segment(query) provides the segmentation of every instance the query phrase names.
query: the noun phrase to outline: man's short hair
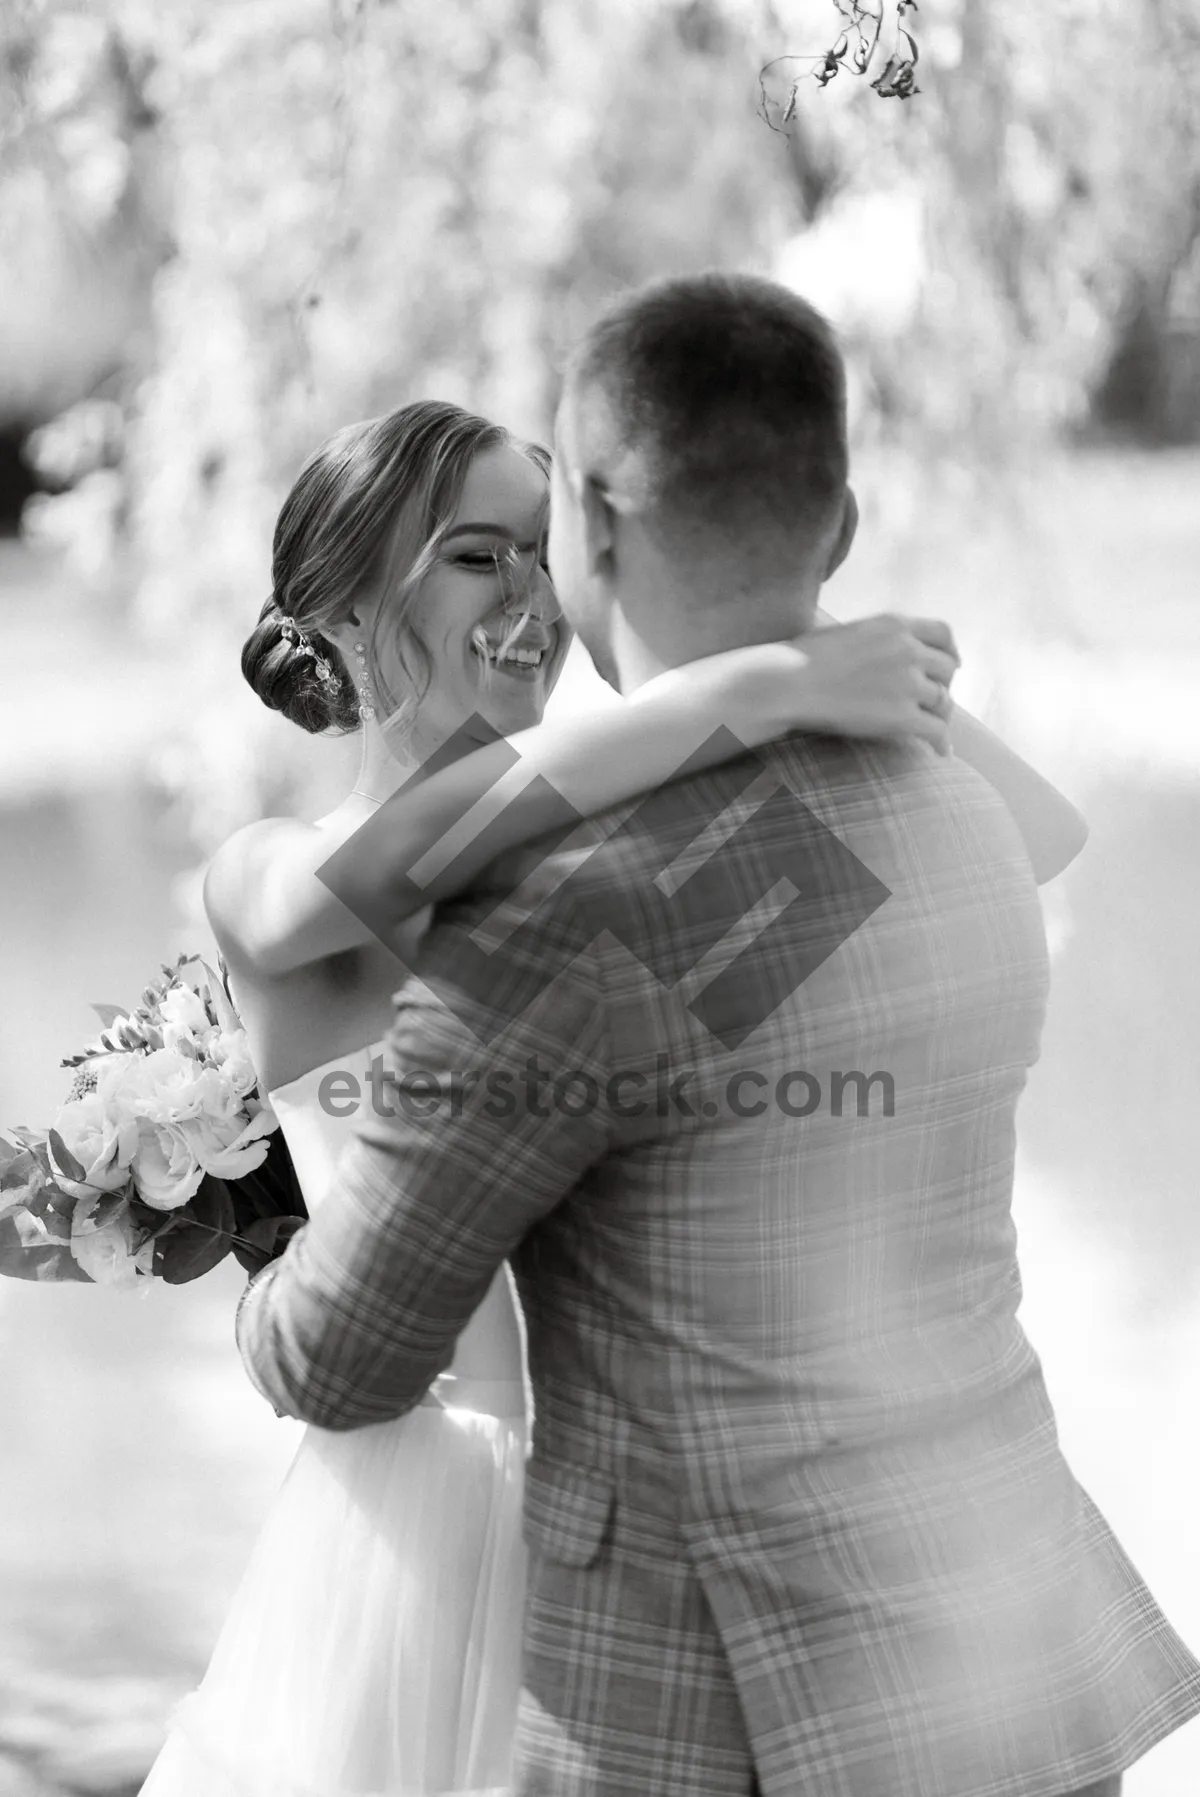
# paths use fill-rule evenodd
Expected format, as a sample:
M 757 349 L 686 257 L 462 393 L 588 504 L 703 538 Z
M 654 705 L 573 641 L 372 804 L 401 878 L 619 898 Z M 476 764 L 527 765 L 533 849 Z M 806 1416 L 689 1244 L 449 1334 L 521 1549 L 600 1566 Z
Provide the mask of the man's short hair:
M 600 390 L 615 438 L 640 466 L 643 502 L 674 536 L 682 529 L 710 540 L 715 532 L 751 535 L 763 548 L 793 546 L 797 553 L 822 541 L 837 523 L 848 474 L 844 363 L 832 327 L 816 309 L 786 288 L 753 276 L 707 273 L 657 282 L 622 298 L 592 326 L 567 371 L 568 388 L 582 399 L 590 388 Z

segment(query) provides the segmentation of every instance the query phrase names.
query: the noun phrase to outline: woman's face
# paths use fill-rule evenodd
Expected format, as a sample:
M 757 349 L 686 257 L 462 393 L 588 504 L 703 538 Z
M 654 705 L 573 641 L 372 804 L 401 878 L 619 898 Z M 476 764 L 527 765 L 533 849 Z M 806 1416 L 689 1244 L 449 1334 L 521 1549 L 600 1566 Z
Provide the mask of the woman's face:
M 538 722 L 561 667 L 569 639 L 545 566 L 549 482 L 536 465 L 516 448 L 505 445 L 479 452 L 470 466 L 456 512 L 438 551 L 438 560 L 422 583 L 409 618 L 432 663 L 429 684 L 419 706 L 419 739 L 429 742 L 441 741 L 477 712 L 503 736 Z M 382 670 L 393 692 L 401 694 L 410 682 L 383 630 L 377 640 Z M 517 636 L 511 632 L 525 608 L 529 614 Z

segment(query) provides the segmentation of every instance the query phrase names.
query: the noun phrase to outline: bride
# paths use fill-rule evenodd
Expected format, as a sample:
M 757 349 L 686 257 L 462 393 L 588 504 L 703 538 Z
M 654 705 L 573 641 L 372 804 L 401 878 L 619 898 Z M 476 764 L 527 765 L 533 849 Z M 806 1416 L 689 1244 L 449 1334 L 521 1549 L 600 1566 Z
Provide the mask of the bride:
M 310 732 L 362 730 L 360 774 L 341 805 L 315 824 L 269 819 L 238 833 L 215 857 L 204 889 L 210 920 L 309 1208 L 321 1203 L 352 1117 L 328 1101 L 330 1073 L 353 1073 L 365 1090 L 423 922 L 407 872 L 479 800 L 520 791 L 419 895 L 436 900 L 505 848 L 563 824 L 565 799 L 579 813 L 597 812 L 730 750 L 710 740 L 721 723 L 748 747 L 800 728 L 874 737 L 910 732 L 971 759 L 1010 803 L 1039 878 L 1048 878 L 1078 851 L 1082 826 L 1066 801 L 970 718 L 950 712 L 947 689 L 956 661 L 946 627 L 885 617 L 721 654 L 661 676 L 607 711 L 541 724 L 569 638 L 543 562 L 548 498 L 546 454 L 450 404 L 423 402 L 338 432 L 304 467 L 280 514 L 274 539 L 273 592 L 242 654 L 243 673 L 264 702 Z M 461 1337 L 452 1365 L 409 1416 L 346 1434 L 309 1428 L 264 1527 L 201 1686 L 182 1706 L 142 1797 L 498 1797 L 507 1790 L 518 1693 L 524 1564 L 520 1517 L 527 1420 L 519 1313 L 504 1272 Z M 319 874 L 336 853 L 338 899 Z M 419 805 L 402 789 L 419 768 Z

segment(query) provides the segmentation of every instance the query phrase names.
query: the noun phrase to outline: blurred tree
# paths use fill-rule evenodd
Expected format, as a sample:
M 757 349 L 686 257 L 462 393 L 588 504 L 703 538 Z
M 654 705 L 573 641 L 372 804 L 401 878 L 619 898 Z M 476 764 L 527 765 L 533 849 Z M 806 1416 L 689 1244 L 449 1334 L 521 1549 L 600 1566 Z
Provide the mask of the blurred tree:
M 0 17 L 0 380 L 0 422 L 41 423 L 106 384 L 112 392 L 124 391 L 152 361 L 151 282 L 172 247 L 164 221 L 157 119 L 145 98 L 146 66 L 130 54 L 126 40 L 108 20 L 65 7 L 14 5 Z
M 1149 7 L 1152 48 L 1171 79 L 1161 85 L 1156 95 L 1163 112 L 1154 149 L 1171 160 L 1157 171 L 1156 187 L 1168 186 L 1175 202 L 1141 258 L 1123 270 L 1124 285 L 1115 344 L 1095 396 L 1097 421 L 1153 443 L 1200 440 L 1200 12 L 1190 0 L 1157 0 Z
M 1177 284 L 1197 237 L 1196 28 L 1186 0 L 926 0 L 909 25 L 921 43 L 919 95 L 892 106 L 851 75 L 802 85 L 782 136 L 757 115 L 760 70 L 780 57 L 821 52 L 845 9 L 792 0 L 523 0 L 115 0 L 26 0 L 6 38 L 6 79 L 21 101 L 0 165 L 0 219 L 19 221 L 21 250 L 40 241 L 20 201 L 32 166 L 62 212 L 78 169 L 94 180 L 123 145 L 125 174 L 108 178 L 105 218 L 156 217 L 152 192 L 168 187 L 171 261 L 164 231 L 140 278 L 153 281 L 154 362 L 131 403 L 126 464 L 139 629 L 188 644 L 189 715 L 172 774 L 189 798 L 200 848 L 264 806 L 303 803 L 312 755 L 239 687 L 235 654 L 266 589 L 273 512 L 305 453 L 336 425 L 428 392 L 470 403 L 533 435 L 548 431 L 562 350 L 605 295 L 646 276 L 722 263 L 781 272 L 833 312 L 852 354 L 859 458 L 875 471 L 875 534 L 882 543 L 967 536 L 966 496 L 1033 462 L 1032 450 L 1085 417 L 1133 299 Z M 73 32 L 120 101 L 89 101 L 84 114 L 111 120 L 86 151 L 47 71 Z M 93 300 L 113 278 L 102 261 L 72 278 Z M 155 168 L 135 172 L 135 145 L 152 142 Z

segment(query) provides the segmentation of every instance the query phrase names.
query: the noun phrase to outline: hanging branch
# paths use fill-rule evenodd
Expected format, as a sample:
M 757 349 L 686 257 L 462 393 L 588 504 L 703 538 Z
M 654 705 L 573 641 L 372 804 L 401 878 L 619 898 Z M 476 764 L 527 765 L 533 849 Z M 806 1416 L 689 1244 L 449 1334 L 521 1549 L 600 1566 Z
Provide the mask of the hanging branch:
M 765 66 L 760 73 L 760 114 L 771 129 L 784 132 L 796 116 L 802 82 L 810 79 L 823 89 L 843 70 L 855 76 L 866 75 L 878 46 L 884 23 L 885 0 L 831 0 L 843 26 L 833 44 L 822 54 L 780 57 Z M 917 0 L 896 0 L 896 43 L 882 71 L 868 84 L 881 97 L 907 99 L 920 92 L 914 77 L 919 54 L 915 38 L 905 22 L 909 14 L 917 12 Z M 778 125 L 773 121 L 767 89 L 767 77 L 785 69 L 796 71 L 785 78 L 788 83 Z

